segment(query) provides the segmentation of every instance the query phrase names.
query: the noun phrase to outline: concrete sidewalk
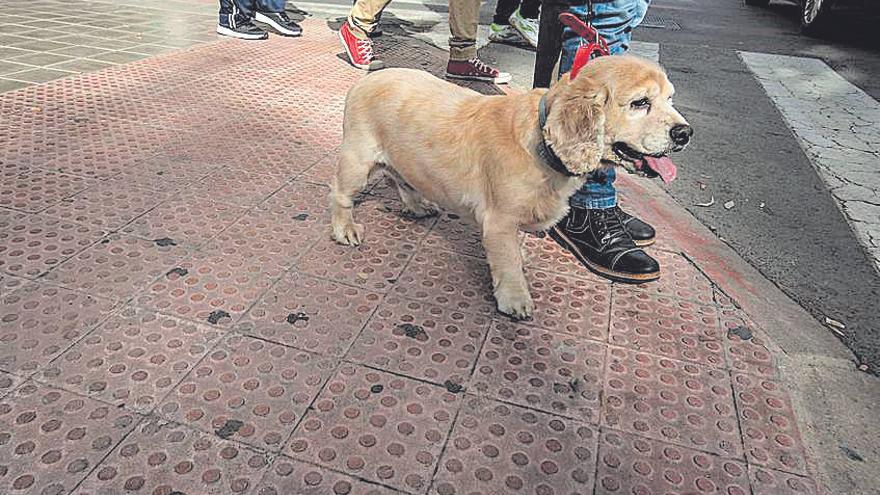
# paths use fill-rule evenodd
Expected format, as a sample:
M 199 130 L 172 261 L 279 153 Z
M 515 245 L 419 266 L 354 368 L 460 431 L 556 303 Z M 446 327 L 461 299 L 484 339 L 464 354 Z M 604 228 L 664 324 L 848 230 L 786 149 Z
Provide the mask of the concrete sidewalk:
M 549 240 L 527 237 L 528 274 L 537 307 L 534 321 L 516 325 L 496 313 L 477 231 L 452 214 L 421 221 L 402 219 L 396 198 L 380 183 L 365 195 L 357 212 L 370 237 L 356 250 L 329 240 L 325 185 L 335 163 L 345 91 L 363 74 L 342 62 L 336 36 L 324 22 L 305 21 L 305 38 L 252 43 L 224 40 L 0 94 L 0 298 L 0 493 L 37 493 L 470 494 L 714 493 L 768 495 L 824 493 L 816 484 L 840 483 L 823 447 L 842 432 L 829 432 L 815 413 L 828 407 L 810 388 L 810 370 L 799 358 L 809 356 L 815 369 L 838 368 L 831 376 L 855 379 L 840 345 L 652 184 L 624 179 L 625 204 L 660 228 L 662 238 L 651 251 L 665 267 L 659 283 L 636 287 L 608 283 L 584 270 Z M 400 61 L 436 71 L 444 56 L 428 50 L 400 53 Z M 865 456 L 872 438 L 852 438 L 847 449 Z M 863 481 L 854 469 L 854 487 Z

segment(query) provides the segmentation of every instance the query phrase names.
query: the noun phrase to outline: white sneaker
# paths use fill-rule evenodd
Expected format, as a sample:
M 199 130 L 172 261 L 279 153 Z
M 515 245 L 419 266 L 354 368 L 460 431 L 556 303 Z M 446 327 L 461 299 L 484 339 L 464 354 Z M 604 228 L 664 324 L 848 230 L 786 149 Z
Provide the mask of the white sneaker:
M 510 24 L 522 37 L 530 45 L 534 48 L 537 48 L 539 27 L 538 19 L 530 19 L 521 16 L 519 8 L 509 17 Z
M 526 42 L 519 33 L 519 32 L 509 25 L 500 25 L 493 22 L 490 26 L 490 33 L 488 38 L 490 42 L 501 43 L 513 43 L 513 44 Z

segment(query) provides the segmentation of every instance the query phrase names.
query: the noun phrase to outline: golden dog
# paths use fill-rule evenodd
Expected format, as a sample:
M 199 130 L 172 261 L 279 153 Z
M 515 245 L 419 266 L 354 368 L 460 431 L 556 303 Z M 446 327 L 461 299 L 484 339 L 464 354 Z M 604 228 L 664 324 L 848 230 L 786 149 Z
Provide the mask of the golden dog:
M 437 204 L 473 218 L 481 229 L 498 310 L 515 318 L 529 318 L 534 306 L 523 271 L 523 260 L 518 241 L 518 230 L 543 231 L 557 223 L 567 213 L 569 197 L 586 182 L 585 174 L 604 166 L 622 165 L 629 170 L 672 179 L 676 170 L 665 154 L 682 149 L 692 133 L 685 119 L 672 105 L 673 86 L 660 66 L 634 56 L 601 57 L 587 64 L 573 81 L 566 75 L 549 89 L 517 95 L 487 96 L 454 85 L 416 69 L 385 69 L 364 77 L 348 93 L 345 104 L 341 157 L 331 187 L 332 237 L 341 244 L 358 245 L 364 238 L 364 227 L 353 220 L 353 197 L 365 187 L 372 173 L 382 170 L 396 181 L 406 214 L 418 217 L 436 213 Z

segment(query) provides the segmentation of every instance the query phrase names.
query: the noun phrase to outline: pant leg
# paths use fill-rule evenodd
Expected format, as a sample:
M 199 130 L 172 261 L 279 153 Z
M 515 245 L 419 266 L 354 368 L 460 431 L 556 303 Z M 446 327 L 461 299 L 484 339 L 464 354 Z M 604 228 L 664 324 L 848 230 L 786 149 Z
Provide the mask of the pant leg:
M 520 5 L 520 0 L 498 0 L 493 19 L 493 23 L 501 25 L 509 25 L 509 18 Z
M 255 0 L 220 0 L 220 6 L 219 15 L 221 24 L 227 24 L 231 27 L 235 27 L 238 24 L 249 21 L 254 17 Z
M 256 0 L 256 10 L 262 12 L 272 12 L 276 13 L 285 11 L 286 0 Z
M 613 207 L 617 205 L 617 198 L 616 189 L 613 184 L 616 179 L 616 170 L 612 167 L 605 170 L 599 170 L 590 174 L 585 185 L 574 194 L 570 199 L 570 205 L 572 206 L 590 209 L 604 209 Z
M 352 25 L 366 32 L 372 32 L 375 28 L 377 24 L 379 15 L 390 2 L 392 0 L 357 0 L 351 10 L 347 21 Z
M 540 0 L 522 0 L 520 7 L 520 13 L 524 18 L 533 19 L 537 19 L 539 16 Z
M 632 30 L 643 20 L 648 8 L 649 0 L 612 0 L 605 2 L 593 2 L 593 9 L 595 17 L 592 22 L 593 26 L 608 43 L 612 55 L 625 53 L 628 49 L 632 38 Z M 560 74 L 570 71 L 576 51 L 582 39 L 567 27 L 563 32 L 562 51 L 562 56 L 560 64 Z M 586 19 L 588 8 L 585 4 L 569 9 L 572 13 Z
M 539 34 L 533 80 L 533 88 L 548 88 L 553 80 L 553 70 L 560 56 L 563 27 L 557 17 L 569 8 L 564 2 L 546 0 L 542 2 L 539 20 Z
M 449 0 L 449 20 L 451 36 L 449 40 L 450 54 L 450 60 L 467 60 L 476 57 L 476 38 L 480 4 L 480 0 Z

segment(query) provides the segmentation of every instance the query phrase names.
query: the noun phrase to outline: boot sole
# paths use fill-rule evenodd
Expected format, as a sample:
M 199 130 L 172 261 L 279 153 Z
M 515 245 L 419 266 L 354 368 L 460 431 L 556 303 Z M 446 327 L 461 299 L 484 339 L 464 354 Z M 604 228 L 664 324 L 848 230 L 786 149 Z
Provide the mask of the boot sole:
M 463 80 L 477 81 L 482 82 L 493 83 L 497 85 L 506 84 L 510 83 L 511 77 L 501 78 L 482 77 L 476 76 L 470 76 L 454 74 L 446 72 L 445 77 L 450 79 Z
M 654 281 L 660 279 L 660 272 L 641 274 L 633 274 L 615 271 L 599 265 L 593 262 L 583 255 L 579 248 L 563 234 L 559 232 L 556 228 L 551 228 L 548 232 L 551 237 L 564 248 L 573 254 L 578 261 L 595 273 L 611 280 L 625 283 L 636 284 L 641 284 Z
M 268 38 L 268 32 L 260 35 L 250 35 L 238 32 L 233 30 L 233 29 L 218 25 L 216 29 L 217 34 L 238 39 L 247 40 L 262 40 Z
M 302 36 L 302 30 L 298 31 L 291 31 L 277 23 L 274 20 L 267 16 L 258 12 L 255 15 L 254 19 L 257 21 L 267 25 L 271 27 L 277 33 L 283 36 L 292 37 L 298 37 Z
M 641 240 L 634 240 L 634 243 L 639 247 L 647 247 L 653 245 L 655 242 L 655 238 L 649 238 L 651 239 Z

